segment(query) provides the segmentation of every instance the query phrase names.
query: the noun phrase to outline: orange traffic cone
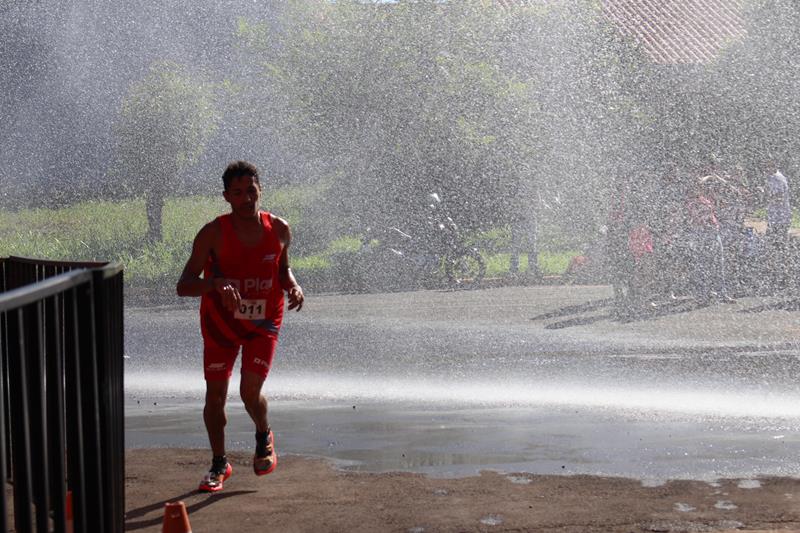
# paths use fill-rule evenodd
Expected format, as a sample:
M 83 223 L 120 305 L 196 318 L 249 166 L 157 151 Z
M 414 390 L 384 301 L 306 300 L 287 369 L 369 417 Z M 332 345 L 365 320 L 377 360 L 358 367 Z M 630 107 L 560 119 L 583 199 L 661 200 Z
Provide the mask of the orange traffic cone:
M 162 528 L 162 533 L 192 533 L 187 511 L 183 501 L 165 503 L 165 510 Z
M 74 533 L 74 523 L 72 503 L 72 491 L 68 489 L 66 496 L 66 533 Z

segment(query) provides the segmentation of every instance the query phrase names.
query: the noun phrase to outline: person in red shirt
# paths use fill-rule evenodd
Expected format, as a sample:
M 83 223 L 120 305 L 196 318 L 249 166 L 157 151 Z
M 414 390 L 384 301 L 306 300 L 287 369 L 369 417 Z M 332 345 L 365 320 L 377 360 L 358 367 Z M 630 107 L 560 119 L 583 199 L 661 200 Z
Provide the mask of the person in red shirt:
M 291 240 L 290 226 L 283 219 L 259 209 L 261 189 L 257 167 L 245 161 L 237 161 L 229 164 L 222 176 L 224 189 L 223 194 L 232 211 L 206 224 L 195 237 L 192 251 L 176 287 L 179 296 L 201 296 L 200 319 L 204 345 L 204 374 L 207 386 L 203 415 L 213 455 L 211 468 L 200 483 L 199 490 L 209 492 L 220 491 L 233 469 L 226 459 L 224 430 L 227 420 L 225 410 L 228 387 L 234 363 L 241 348 L 242 355 L 240 395 L 246 409 L 256 426 L 256 447 L 252 463 L 257 476 L 272 473 L 277 463 L 274 436 L 269 425 L 267 415 L 267 400 L 261 390 L 272 363 L 283 314 L 285 290 L 289 301 L 289 309 L 301 310 L 305 296 L 289 268 L 288 251 Z
M 711 194 L 711 186 L 717 178 L 714 174 L 699 179 L 687 200 L 686 208 L 689 227 L 689 244 L 693 255 L 692 284 L 696 299 L 700 305 L 707 305 L 714 297 L 723 303 L 734 303 L 735 299 L 728 294 L 724 259 L 724 250 L 720 234 L 720 225 L 717 215 L 715 200 Z
M 608 217 L 607 240 L 607 267 L 610 281 L 613 288 L 615 304 L 615 316 L 626 316 L 631 299 L 633 286 L 633 265 L 630 259 L 628 243 L 631 210 L 628 203 L 631 186 L 630 178 L 626 177 L 615 178 L 610 211 Z

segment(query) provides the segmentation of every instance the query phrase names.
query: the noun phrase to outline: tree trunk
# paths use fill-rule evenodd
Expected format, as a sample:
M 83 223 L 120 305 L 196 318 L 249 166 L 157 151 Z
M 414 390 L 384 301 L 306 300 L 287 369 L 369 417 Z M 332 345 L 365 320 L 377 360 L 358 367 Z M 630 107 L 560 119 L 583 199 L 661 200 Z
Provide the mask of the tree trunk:
M 538 234 L 538 210 L 535 206 L 529 214 L 528 243 L 527 249 L 528 255 L 528 275 L 536 280 L 540 280 L 542 277 L 538 262 L 539 247 Z
M 145 199 L 148 224 L 147 241 L 150 244 L 162 241 L 162 217 L 164 202 L 164 194 L 160 191 L 155 190 L 149 192 Z
M 528 259 L 527 276 L 533 280 L 540 280 L 541 274 L 538 263 L 538 203 L 532 177 L 525 176 L 520 179 L 514 206 L 514 214 L 511 224 L 511 254 L 510 273 L 519 274 L 519 261 L 521 253 L 527 253 Z

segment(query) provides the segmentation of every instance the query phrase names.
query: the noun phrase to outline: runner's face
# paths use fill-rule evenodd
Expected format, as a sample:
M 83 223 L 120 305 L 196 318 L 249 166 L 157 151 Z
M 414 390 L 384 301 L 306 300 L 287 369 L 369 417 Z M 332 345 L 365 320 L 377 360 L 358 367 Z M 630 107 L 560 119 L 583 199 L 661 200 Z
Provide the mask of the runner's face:
M 224 197 L 230 204 L 233 213 L 243 217 L 254 217 L 258 212 L 261 193 L 260 186 L 254 177 L 250 176 L 243 176 L 245 177 L 234 178 L 230 184 L 227 190 L 223 192 Z

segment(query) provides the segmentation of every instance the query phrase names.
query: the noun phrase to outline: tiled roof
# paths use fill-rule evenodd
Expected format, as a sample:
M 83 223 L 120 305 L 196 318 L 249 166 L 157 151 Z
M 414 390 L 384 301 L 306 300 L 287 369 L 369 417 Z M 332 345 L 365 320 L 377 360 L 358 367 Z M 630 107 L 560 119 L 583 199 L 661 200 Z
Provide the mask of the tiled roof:
M 638 41 L 653 62 L 660 64 L 697 64 L 710 62 L 730 43 L 747 36 L 742 12 L 744 0 L 600 0 L 603 13 L 620 31 Z M 554 3 L 558 0 L 493 0 L 494 4 L 503 7 Z
M 746 35 L 742 13 L 742 0 L 601 0 L 603 13 L 624 33 L 636 39 L 654 62 L 661 64 L 691 64 L 706 63 L 714 59 L 724 47 Z

